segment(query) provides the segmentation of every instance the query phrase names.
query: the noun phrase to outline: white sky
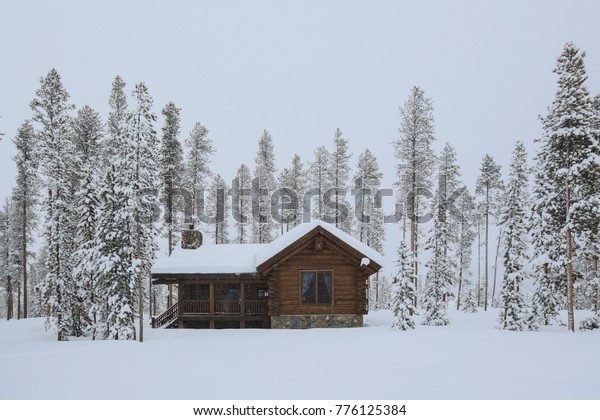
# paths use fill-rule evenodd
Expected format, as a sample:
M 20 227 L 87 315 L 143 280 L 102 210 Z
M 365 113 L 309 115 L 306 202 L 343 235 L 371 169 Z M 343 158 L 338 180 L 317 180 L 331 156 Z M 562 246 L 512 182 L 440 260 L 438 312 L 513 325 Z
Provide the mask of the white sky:
M 52 66 L 58 69 L 75 105 L 89 104 L 106 118 L 111 81 L 119 73 L 131 89 L 137 81 L 145 81 L 154 99 L 156 114 L 170 100 L 182 108 L 182 141 L 197 120 L 206 125 L 217 149 L 212 167 L 229 181 L 242 161 L 253 167 L 258 140 L 265 127 L 273 134 L 278 169 L 288 166 L 295 151 L 309 161 L 316 146 L 324 144 L 330 147 L 336 126 L 349 138 L 354 161 L 367 146 L 375 153 L 385 174 L 384 186 L 392 186 L 394 173 L 392 142 L 397 136 L 400 107 L 413 85 L 420 85 L 434 101 L 438 151 L 446 140 L 455 146 L 467 184 L 473 186 L 483 154 L 490 153 L 506 168 L 514 142 L 522 138 L 532 153 L 533 139 L 541 134 L 538 118 L 552 101 L 556 86 L 553 68 L 565 42 L 572 41 L 587 53 L 588 86 L 593 95 L 600 92 L 600 2 L 592 1 L 368 1 L 96 1 L 0 1 L 0 131 L 7 133 L 0 145 L 0 200 L 9 194 L 14 181 L 13 148 L 10 141 L 23 120 L 32 116 L 29 105 L 41 78 Z

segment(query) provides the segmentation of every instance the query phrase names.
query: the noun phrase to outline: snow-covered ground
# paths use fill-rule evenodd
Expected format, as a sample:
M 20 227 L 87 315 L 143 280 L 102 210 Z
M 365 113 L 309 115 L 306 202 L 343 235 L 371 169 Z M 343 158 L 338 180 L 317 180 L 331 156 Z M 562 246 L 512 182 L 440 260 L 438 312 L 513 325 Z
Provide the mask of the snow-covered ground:
M 497 309 L 487 313 L 467 314 L 450 311 L 452 325 L 445 327 L 427 327 L 419 325 L 415 331 L 403 332 L 390 330 L 393 315 L 388 311 L 376 312 L 366 316 L 366 327 L 354 329 L 272 330 L 146 330 L 145 343 L 86 340 L 56 342 L 54 334 L 44 332 L 43 319 L 0 321 L 0 399 L 370 399 L 600 399 L 600 331 L 570 333 L 563 327 L 553 327 L 537 332 L 508 332 L 495 329 Z M 576 313 L 579 320 L 588 314 Z

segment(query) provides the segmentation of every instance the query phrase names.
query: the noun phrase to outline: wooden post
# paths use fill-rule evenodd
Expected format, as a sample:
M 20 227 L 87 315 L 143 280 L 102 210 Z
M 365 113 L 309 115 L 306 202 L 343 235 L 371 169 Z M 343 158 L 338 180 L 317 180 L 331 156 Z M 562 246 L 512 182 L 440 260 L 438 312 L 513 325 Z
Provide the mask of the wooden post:
M 240 324 L 240 328 L 245 328 L 245 317 L 246 313 L 245 302 L 245 296 L 246 292 L 245 283 L 241 282 L 240 285 L 240 318 L 241 316 Z
M 178 328 L 184 328 L 183 321 L 184 305 L 185 303 L 183 297 L 183 287 L 181 287 L 178 283 Z
M 209 306 L 210 324 L 210 328 L 213 329 L 215 328 L 214 317 L 214 303 L 215 305 L 214 298 L 214 283 L 210 281 L 209 288 L 209 298 L 210 302 Z

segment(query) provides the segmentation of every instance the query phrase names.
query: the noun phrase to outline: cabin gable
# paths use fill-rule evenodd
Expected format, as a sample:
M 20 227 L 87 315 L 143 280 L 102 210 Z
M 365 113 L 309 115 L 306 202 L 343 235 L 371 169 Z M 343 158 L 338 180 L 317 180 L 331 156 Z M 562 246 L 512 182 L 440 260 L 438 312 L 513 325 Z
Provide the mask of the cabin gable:
M 317 326 L 362 326 L 362 315 L 367 314 L 367 280 L 373 269 L 367 266 L 361 266 L 362 256 L 357 255 L 333 240 L 329 234 L 316 230 L 289 247 L 275 259 L 270 259 L 263 264 L 261 273 L 269 279 L 269 312 L 273 328 L 307 328 Z

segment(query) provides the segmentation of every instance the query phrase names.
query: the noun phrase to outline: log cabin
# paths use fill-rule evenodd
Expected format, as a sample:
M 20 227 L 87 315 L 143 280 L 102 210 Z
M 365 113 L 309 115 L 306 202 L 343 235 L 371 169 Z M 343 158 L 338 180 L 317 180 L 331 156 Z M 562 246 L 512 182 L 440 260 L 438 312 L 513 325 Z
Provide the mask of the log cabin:
M 298 225 L 269 244 L 242 244 L 202 245 L 201 232 L 191 229 L 182 232 L 182 247 L 174 250 L 171 256 L 159 257 L 152 269 L 152 285 L 177 284 L 177 302 L 160 315 L 152 318 L 152 327 L 183 328 L 295 328 L 334 327 L 358 327 L 363 325 L 363 316 L 368 312 L 368 278 L 381 269 L 382 256 L 366 245 L 330 224 L 319 221 Z

